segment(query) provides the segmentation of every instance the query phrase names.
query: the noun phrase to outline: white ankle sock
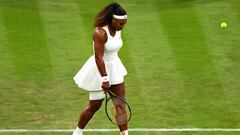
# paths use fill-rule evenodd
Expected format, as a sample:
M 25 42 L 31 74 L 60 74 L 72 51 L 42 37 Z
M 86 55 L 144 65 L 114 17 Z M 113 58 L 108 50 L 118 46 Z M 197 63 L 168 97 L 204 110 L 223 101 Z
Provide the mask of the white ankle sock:
M 128 130 L 123 130 L 125 131 L 120 132 L 120 135 L 128 135 Z
M 83 135 L 83 129 L 80 129 L 78 126 L 74 131 L 72 135 Z

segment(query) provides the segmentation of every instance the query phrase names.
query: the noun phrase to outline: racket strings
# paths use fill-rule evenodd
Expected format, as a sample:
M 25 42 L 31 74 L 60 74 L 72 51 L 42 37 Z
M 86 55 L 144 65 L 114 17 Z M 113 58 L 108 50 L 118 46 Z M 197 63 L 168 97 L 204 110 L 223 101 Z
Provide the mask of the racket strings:
M 109 116 L 113 123 L 118 124 L 116 125 L 121 125 L 127 123 L 130 118 L 130 111 L 128 107 L 127 106 L 126 102 L 124 102 L 124 100 L 118 98 L 112 97 L 110 102 L 109 100 L 107 105 L 108 107 L 108 113 L 112 113 L 110 114 L 109 115 Z

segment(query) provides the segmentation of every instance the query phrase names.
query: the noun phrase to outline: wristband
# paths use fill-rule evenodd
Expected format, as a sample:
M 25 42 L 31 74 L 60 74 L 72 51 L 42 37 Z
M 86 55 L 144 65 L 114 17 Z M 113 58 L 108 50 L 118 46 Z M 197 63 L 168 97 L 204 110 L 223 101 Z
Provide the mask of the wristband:
M 109 82 L 109 76 L 103 76 L 102 79 L 103 82 Z

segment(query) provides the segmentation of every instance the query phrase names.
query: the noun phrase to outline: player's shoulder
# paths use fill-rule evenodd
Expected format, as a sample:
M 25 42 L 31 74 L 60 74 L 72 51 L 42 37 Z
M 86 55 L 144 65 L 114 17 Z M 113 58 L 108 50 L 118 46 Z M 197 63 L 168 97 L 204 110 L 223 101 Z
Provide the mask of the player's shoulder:
M 97 27 L 94 29 L 93 38 L 94 42 L 96 39 L 103 40 L 105 43 L 107 40 L 107 34 L 105 30 L 101 27 Z
M 106 37 L 107 34 L 105 30 L 101 27 L 96 27 L 94 30 L 94 36 L 101 37 Z
M 104 28 L 100 27 L 96 27 L 94 30 L 94 33 L 98 34 L 99 36 L 99 34 L 101 35 L 104 34 L 102 35 L 106 34 L 106 30 L 105 32 Z

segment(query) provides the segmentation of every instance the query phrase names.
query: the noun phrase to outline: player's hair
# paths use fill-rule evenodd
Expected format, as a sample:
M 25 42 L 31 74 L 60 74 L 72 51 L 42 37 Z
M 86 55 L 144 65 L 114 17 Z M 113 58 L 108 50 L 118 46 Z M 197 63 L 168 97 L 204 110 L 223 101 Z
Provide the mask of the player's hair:
M 108 24 L 111 24 L 113 16 L 113 14 L 118 15 L 125 15 L 127 14 L 125 10 L 117 3 L 113 2 L 115 3 L 112 3 L 108 5 L 102 10 L 98 13 L 95 19 L 94 26 L 95 27 L 102 27 Z

